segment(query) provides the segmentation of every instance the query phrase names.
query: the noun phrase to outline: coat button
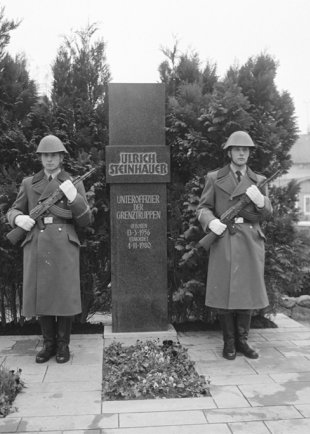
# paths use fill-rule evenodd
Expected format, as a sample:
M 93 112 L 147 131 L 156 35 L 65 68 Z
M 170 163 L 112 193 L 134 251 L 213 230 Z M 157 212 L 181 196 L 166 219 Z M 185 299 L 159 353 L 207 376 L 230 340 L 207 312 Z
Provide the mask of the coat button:
M 62 228 L 60 227 L 57 229 L 60 231 L 62 231 Z
M 44 232 L 43 228 L 42 230 L 41 228 L 40 232 Z

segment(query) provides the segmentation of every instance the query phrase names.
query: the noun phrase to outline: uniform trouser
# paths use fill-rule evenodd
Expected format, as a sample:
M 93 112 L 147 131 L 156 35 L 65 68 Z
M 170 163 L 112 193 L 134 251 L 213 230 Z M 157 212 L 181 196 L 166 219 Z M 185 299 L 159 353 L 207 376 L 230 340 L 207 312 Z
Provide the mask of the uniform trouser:
M 63 346 L 68 346 L 70 342 L 71 329 L 72 323 L 72 316 L 40 316 L 40 324 L 43 338 L 44 346 L 48 348 Z

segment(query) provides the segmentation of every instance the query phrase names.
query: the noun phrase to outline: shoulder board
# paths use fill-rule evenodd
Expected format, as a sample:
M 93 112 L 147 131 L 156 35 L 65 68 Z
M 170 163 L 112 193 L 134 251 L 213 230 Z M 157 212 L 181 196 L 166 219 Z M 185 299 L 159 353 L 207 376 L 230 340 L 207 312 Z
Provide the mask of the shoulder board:
M 61 171 L 57 176 L 57 179 L 62 182 L 63 182 L 69 179 L 69 180 L 73 180 L 72 179 L 69 173 L 65 171 Z
M 67 179 L 71 179 L 69 180 L 72 181 L 72 178 L 70 174 L 64 170 L 62 170 L 59 174 L 58 172 L 57 179 L 61 182 L 63 182 L 67 180 Z

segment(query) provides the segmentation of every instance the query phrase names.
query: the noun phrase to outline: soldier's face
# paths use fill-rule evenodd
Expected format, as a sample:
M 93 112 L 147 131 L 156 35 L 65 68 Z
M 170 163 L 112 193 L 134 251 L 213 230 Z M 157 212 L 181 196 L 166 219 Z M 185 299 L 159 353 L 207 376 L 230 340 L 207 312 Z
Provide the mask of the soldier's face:
M 48 173 L 52 173 L 58 170 L 63 160 L 63 156 L 62 153 L 57 152 L 55 153 L 43 153 L 41 154 L 41 158 L 42 164 L 44 168 Z
M 232 163 L 239 167 L 246 165 L 249 157 L 250 151 L 248 147 L 240 146 L 234 146 L 229 149 L 228 154 L 230 156 Z

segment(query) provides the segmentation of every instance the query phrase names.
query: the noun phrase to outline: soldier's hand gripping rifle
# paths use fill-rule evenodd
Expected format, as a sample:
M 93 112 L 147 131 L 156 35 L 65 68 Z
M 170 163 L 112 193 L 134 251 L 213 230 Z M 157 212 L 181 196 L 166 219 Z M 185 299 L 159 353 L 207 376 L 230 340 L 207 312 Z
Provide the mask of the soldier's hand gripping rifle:
M 236 204 L 231 207 L 220 216 L 220 221 L 228 226 L 228 228 L 232 226 L 233 220 L 250 202 L 251 204 L 251 199 L 244 193 Z M 199 240 L 192 250 L 186 255 L 186 258 L 183 257 L 182 265 L 192 260 L 194 255 L 198 254 L 200 249 L 204 249 L 207 253 L 211 246 L 220 236 L 211 231 L 209 231 L 203 238 Z M 269 178 L 265 180 L 257 186 L 261 189 L 273 179 L 281 172 L 278 170 Z
M 37 222 L 44 213 L 55 204 L 63 198 L 64 194 L 62 190 L 58 187 L 55 191 L 48 196 L 44 201 L 39 203 L 36 207 L 31 210 L 29 214 L 30 217 Z M 26 236 L 28 232 L 20 227 L 18 226 L 5 235 L 13 245 L 14 245 L 23 240 Z M 98 168 L 94 168 L 87 172 L 83 175 L 77 177 L 73 180 L 73 184 L 75 185 L 84 180 L 93 174 Z

